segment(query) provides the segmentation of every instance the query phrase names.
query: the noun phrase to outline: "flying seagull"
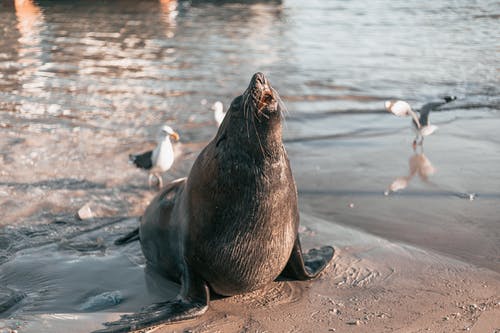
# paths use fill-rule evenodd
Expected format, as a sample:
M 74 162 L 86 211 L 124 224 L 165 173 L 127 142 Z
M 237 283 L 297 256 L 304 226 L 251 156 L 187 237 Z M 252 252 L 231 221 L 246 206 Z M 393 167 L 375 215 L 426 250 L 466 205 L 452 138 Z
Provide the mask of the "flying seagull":
M 174 139 L 175 141 L 179 141 L 179 135 L 170 126 L 164 125 L 161 129 L 157 141 L 157 145 L 154 150 L 145 152 L 141 154 L 129 154 L 129 160 L 139 168 L 150 171 L 148 183 L 151 188 L 153 178 L 156 177 L 160 188 L 162 187 L 162 178 L 160 173 L 168 171 L 171 167 L 174 161 L 174 153 L 172 144 L 170 138 Z
M 430 111 L 437 109 L 439 107 L 456 99 L 456 96 L 445 96 L 443 101 L 427 103 L 419 110 L 419 116 L 413 111 L 411 107 L 407 102 L 399 100 L 393 101 L 386 101 L 385 106 L 386 110 L 400 117 L 411 116 L 413 125 L 417 133 L 417 135 L 414 141 L 414 145 L 422 143 L 424 137 L 430 135 L 435 132 L 438 128 L 437 126 L 430 123 L 429 116 Z
M 223 103 L 219 101 L 216 101 L 212 106 L 211 108 L 214 112 L 214 117 L 219 127 L 222 122 L 226 114 L 224 111 Z

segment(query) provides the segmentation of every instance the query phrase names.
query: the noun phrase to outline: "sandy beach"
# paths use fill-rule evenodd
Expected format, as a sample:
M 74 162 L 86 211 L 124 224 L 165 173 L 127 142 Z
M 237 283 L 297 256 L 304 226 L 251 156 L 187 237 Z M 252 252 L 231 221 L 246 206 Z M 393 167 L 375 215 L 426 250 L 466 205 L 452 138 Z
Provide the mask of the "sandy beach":
M 388 1 L 366 2 L 279 1 L 263 3 L 160 1 L 122 1 L 78 2 L 19 0 L 0 2 L 0 260 L 0 332 L 88 332 L 102 327 L 102 323 L 176 296 L 180 287 L 148 271 L 138 242 L 119 247 L 112 242 L 138 225 L 138 219 L 158 190 L 148 187 L 148 174 L 128 163 L 128 155 L 153 149 L 158 130 L 166 122 L 180 134 L 174 167 L 163 175 L 165 182 L 187 175 L 196 156 L 217 131 L 211 107 L 218 100 L 226 106 L 245 89 L 253 73 L 263 71 L 284 100 L 287 110 L 282 134 L 298 189 L 301 221 L 300 236 L 305 249 L 327 244 L 335 246 L 335 260 L 317 280 L 305 282 L 279 280 L 254 293 L 211 300 L 209 311 L 199 319 L 154 329 L 158 332 L 457 332 L 500 333 L 500 152 L 500 94 L 496 66 L 498 61 L 496 16 L 488 2 L 408 2 L 403 5 Z M 385 100 L 404 99 L 417 111 L 426 103 L 439 101 L 448 94 L 458 98 L 430 113 L 430 120 L 440 128 L 413 150 L 414 133 L 409 118 L 398 118 L 384 110 Z M 75 214 L 86 205 L 91 217 L 81 220 Z M 400 190 L 387 193 L 395 182 Z

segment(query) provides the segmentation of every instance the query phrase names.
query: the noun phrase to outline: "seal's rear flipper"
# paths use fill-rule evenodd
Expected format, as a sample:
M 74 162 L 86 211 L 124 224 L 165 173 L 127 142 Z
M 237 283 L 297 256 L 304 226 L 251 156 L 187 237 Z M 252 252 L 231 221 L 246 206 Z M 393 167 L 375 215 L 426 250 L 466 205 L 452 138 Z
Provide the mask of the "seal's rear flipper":
M 115 240 L 114 244 L 117 245 L 123 245 L 134 241 L 139 240 L 139 228 L 136 228 L 131 232 Z
M 162 324 L 168 324 L 197 317 L 205 313 L 208 308 L 209 296 L 209 290 L 207 285 L 203 282 L 203 290 L 204 294 L 202 298 L 190 299 L 179 299 L 153 304 L 143 308 L 140 312 L 129 315 L 123 315 L 119 321 L 103 323 L 107 327 L 92 333 L 113 333 L 128 332 L 142 329 Z
M 309 253 L 302 253 L 299 237 L 297 236 L 291 255 L 285 268 L 281 274 L 283 276 L 289 278 L 301 280 L 308 280 L 317 277 L 326 267 L 333 257 L 334 253 L 334 249 L 329 246 L 325 246 L 318 249 L 312 249 L 307 252 Z

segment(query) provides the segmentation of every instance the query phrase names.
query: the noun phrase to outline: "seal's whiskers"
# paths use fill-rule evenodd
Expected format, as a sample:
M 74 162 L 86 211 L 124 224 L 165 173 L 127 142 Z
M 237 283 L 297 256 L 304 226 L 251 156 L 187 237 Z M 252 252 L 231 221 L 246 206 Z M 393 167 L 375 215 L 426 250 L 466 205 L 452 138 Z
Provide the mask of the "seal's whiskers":
M 259 113 L 258 115 L 257 118 L 259 121 L 260 123 L 260 119 L 261 120 L 258 116 L 263 116 L 267 119 L 270 119 L 269 116 L 263 113 Z
M 255 119 L 256 115 L 254 114 L 253 113 L 252 121 L 256 136 L 263 156 L 264 158 L 266 155 L 266 153 L 263 147 L 258 131 L 255 124 Z
M 243 103 L 244 118 L 245 120 L 247 132 L 247 138 L 250 139 L 249 131 L 249 127 L 248 122 L 249 121 L 248 117 L 250 112 L 251 112 L 251 107 L 249 104 L 251 95 L 250 91 L 246 91 L 244 95 L 245 97 Z
M 277 101 L 280 107 L 280 111 L 281 115 L 283 118 L 290 113 L 288 109 L 281 98 L 279 94 L 275 89 L 271 87 L 271 91 L 272 89 L 274 99 Z

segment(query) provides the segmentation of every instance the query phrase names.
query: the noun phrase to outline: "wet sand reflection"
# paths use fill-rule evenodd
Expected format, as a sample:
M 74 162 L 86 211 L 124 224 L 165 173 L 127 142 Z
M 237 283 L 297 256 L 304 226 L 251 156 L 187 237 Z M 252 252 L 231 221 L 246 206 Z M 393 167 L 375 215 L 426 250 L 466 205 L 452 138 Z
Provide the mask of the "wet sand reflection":
M 387 111 L 399 117 L 412 117 L 412 126 L 415 132 L 415 137 L 412 144 L 414 154 L 409 159 L 409 171 L 407 175 L 395 178 L 384 193 L 386 196 L 390 194 L 407 188 L 411 180 L 417 175 L 425 183 L 431 185 L 436 188 L 441 188 L 436 184 L 432 183 L 428 178 L 436 173 L 436 169 L 424 153 L 424 149 L 423 142 L 425 137 L 434 133 L 439 128 L 429 122 L 430 111 L 439 110 L 440 107 L 457 99 L 457 96 L 444 96 L 439 102 L 430 102 L 423 105 L 418 111 L 418 115 L 412 109 L 409 103 L 401 100 L 385 101 L 385 107 Z M 475 199 L 475 194 L 464 193 L 448 191 L 457 196 L 471 200 Z
M 394 179 L 387 189 L 384 194 L 389 195 L 390 193 L 399 191 L 407 188 L 410 182 L 416 174 L 424 183 L 433 184 L 429 181 L 429 177 L 435 174 L 436 170 L 430 161 L 424 153 L 423 144 L 416 146 L 414 144 L 413 148 L 414 154 L 410 156 L 409 161 L 409 173 L 405 176 L 400 176 Z

